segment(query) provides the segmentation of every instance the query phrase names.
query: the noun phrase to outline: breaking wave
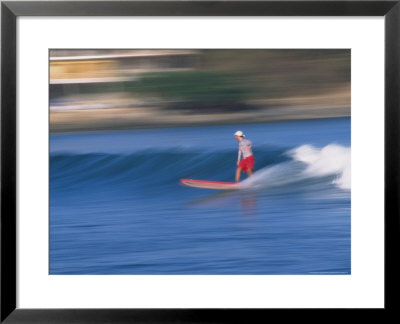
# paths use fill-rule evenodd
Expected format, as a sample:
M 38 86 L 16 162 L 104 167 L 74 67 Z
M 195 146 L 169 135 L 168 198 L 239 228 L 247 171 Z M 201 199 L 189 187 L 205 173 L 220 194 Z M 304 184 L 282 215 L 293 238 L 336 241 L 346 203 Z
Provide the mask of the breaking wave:
M 50 184 L 54 186 L 65 188 L 87 184 L 97 184 L 140 183 L 144 187 L 178 185 L 180 178 L 187 178 L 223 181 L 233 181 L 236 167 L 237 150 L 219 151 L 209 151 L 178 148 L 174 149 L 153 149 L 140 151 L 128 154 L 92 153 L 79 153 L 67 152 L 50 154 Z M 253 176 L 241 182 L 243 187 L 280 187 L 295 184 L 308 183 L 317 181 L 327 183 L 345 190 L 351 190 L 351 159 L 350 148 L 334 144 L 331 144 L 321 148 L 305 145 L 292 149 L 269 147 L 258 148 L 255 152 L 256 166 Z

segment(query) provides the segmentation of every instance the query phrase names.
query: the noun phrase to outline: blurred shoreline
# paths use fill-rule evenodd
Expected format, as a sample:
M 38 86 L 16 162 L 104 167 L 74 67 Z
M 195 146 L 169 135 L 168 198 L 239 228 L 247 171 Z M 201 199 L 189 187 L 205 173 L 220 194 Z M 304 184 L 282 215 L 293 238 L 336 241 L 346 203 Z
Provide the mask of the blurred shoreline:
M 351 52 L 347 49 L 244 49 L 238 50 L 224 49 L 161 49 L 157 50 L 145 49 L 96 49 L 92 50 L 84 49 L 67 50 L 58 49 L 50 51 L 50 82 L 49 86 L 50 114 L 50 133 L 61 133 L 133 129 L 199 126 L 326 118 L 351 116 Z
M 349 87 L 338 89 L 325 94 L 310 96 L 273 99 L 253 100 L 246 102 L 251 109 L 225 112 L 200 113 L 195 110 L 166 109 L 164 105 L 154 105 L 148 106 L 139 104 L 125 107 L 121 105 L 110 106 L 106 108 L 100 108 L 92 107 L 85 109 L 50 110 L 50 134 L 56 134 L 63 133 L 137 129 L 198 126 L 266 122 L 311 119 L 348 117 L 351 115 L 351 104 Z

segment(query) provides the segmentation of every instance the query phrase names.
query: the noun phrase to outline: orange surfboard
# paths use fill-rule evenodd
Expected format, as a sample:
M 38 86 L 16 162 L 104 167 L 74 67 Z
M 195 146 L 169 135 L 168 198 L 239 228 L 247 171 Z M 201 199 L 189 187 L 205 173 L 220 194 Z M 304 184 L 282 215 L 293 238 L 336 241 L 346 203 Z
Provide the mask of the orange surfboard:
M 187 186 L 206 189 L 227 190 L 235 190 L 239 189 L 238 183 L 232 182 L 209 181 L 205 180 L 185 179 L 180 179 L 180 183 Z

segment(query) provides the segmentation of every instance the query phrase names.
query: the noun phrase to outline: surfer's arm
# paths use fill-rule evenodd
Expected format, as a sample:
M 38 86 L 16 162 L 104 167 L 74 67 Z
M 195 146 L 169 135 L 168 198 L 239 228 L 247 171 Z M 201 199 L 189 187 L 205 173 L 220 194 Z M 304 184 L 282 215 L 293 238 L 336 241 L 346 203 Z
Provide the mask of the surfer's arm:
M 241 158 L 241 153 L 242 153 L 240 149 L 238 152 L 238 158 L 237 162 L 240 162 Z

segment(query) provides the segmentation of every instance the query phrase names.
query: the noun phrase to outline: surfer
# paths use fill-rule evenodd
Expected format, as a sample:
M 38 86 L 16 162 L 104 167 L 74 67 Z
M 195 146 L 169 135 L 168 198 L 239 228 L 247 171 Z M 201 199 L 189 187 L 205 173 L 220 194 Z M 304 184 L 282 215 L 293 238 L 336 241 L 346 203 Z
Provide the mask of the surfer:
M 237 165 L 236 176 L 235 178 L 236 182 L 240 182 L 241 171 L 247 172 L 249 178 L 253 174 L 254 164 L 254 157 L 252 151 L 252 143 L 250 140 L 246 139 L 244 133 L 241 131 L 237 131 L 234 135 L 239 143 L 239 147 Z M 243 159 L 240 159 L 242 155 Z

